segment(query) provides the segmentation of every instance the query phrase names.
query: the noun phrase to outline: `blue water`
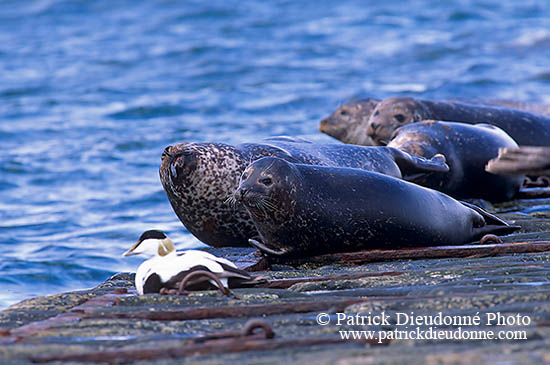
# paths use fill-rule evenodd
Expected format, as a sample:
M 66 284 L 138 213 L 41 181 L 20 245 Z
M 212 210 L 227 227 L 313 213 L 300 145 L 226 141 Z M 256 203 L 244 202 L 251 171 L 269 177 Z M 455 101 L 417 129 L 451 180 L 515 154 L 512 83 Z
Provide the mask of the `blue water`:
M 448 97 L 501 98 L 550 103 L 550 5 L 548 1 L 473 0 L 469 1 L 290 1 L 110 1 L 4 0 L 0 2 L 0 281 L 0 307 L 34 296 L 94 286 L 115 272 L 135 270 L 141 259 L 123 259 L 120 255 L 147 228 L 161 228 L 183 247 L 199 245 L 177 220 L 157 178 L 161 152 L 166 145 L 183 140 L 241 142 L 279 134 L 297 135 L 325 142 L 331 139 L 316 132 L 318 121 L 348 99 L 364 96 L 386 97 L 401 94 L 439 98 Z

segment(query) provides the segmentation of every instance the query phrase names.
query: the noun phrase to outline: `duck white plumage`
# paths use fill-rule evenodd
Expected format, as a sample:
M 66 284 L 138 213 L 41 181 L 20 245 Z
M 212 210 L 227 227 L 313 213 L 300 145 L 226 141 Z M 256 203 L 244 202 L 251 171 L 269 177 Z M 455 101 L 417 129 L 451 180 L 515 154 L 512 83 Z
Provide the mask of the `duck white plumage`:
M 154 256 L 141 264 L 136 271 L 135 284 L 137 290 L 140 295 L 150 293 L 159 293 L 162 288 L 171 289 L 177 289 L 182 279 L 192 271 L 203 270 L 213 273 L 226 288 L 239 286 L 244 283 L 254 281 L 253 277 L 245 271 L 238 269 L 235 264 L 224 258 L 218 257 L 207 252 L 196 250 L 176 251 L 174 244 L 163 232 L 156 230 L 150 230 L 143 233 L 135 244 L 122 255 L 127 256 L 144 254 Z M 209 287 L 217 287 L 212 279 L 204 278 L 200 280 L 195 280 L 191 289 L 205 289 Z

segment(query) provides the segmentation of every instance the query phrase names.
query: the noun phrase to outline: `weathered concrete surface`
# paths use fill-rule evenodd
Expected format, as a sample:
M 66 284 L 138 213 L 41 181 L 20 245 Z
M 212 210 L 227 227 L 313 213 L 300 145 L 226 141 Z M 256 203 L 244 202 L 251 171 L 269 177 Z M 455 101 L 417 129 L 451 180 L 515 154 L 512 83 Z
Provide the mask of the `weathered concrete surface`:
M 196 292 L 188 296 L 135 295 L 132 274 L 117 274 L 95 289 L 27 300 L 0 312 L 0 363 L 66 362 L 71 363 L 94 362 L 113 363 L 136 362 L 162 364 L 187 362 L 201 364 L 240 363 L 280 364 L 285 363 L 345 364 L 376 363 L 441 364 L 464 363 L 550 363 L 550 251 L 495 256 L 386 261 L 349 266 L 341 263 L 321 266 L 306 263 L 295 267 L 279 264 L 262 273 L 272 278 L 331 277 L 327 280 L 284 282 L 275 288 L 250 288 L 233 290 L 238 299 L 222 297 L 215 291 Z M 523 227 L 517 234 L 505 238 L 505 242 L 530 241 L 550 241 L 550 199 L 511 202 L 488 208 Z M 471 331 L 525 331 L 511 334 L 527 338 L 504 340 L 402 339 L 364 341 L 342 340 L 339 331 L 350 329 L 380 332 L 428 330 L 434 330 Z M 445 325 L 411 325 L 407 328 L 397 323 L 398 312 L 420 316 L 455 316 L 462 318 L 481 317 L 481 324 Z M 276 337 L 266 340 L 260 332 L 250 337 L 198 339 L 203 336 L 241 330 L 250 316 L 261 318 L 272 326 Z M 366 315 L 370 312 L 373 316 L 385 314 L 388 322 L 368 326 L 344 322 L 337 326 L 338 313 Z M 518 316 L 530 322 L 487 326 L 487 313 Z M 222 249 L 213 252 L 234 259 L 240 257 L 249 264 L 256 259 L 250 250 Z M 331 323 L 323 326 L 316 323 L 318 313 L 328 313 Z

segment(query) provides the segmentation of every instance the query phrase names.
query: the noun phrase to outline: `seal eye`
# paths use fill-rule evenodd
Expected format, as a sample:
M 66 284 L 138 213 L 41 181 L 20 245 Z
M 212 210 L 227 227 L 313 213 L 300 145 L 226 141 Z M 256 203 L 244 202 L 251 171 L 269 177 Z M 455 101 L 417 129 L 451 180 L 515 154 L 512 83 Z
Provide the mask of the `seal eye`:
M 405 116 L 401 114 L 396 114 L 395 116 L 394 114 L 394 119 L 396 119 L 399 123 L 403 123 L 405 120 Z
M 373 115 L 376 116 L 380 115 L 379 114 L 379 111 L 377 111 L 379 110 L 375 111 Z
M 272 185 L 273 182 L 271 178 L 267 177 L 265 178 L 263 178 L 259 180 L 260 183 L 266 186 L 268 186 Z
M 342 110 L 341 109 L 340 114 L 344 116 L 349 114 L 350 113 L 346 110 Z
M 242 182 L 243 181 L 247 179 L 248 178 L 248 174 L 245 172 L 244 172 L 241 177 Z

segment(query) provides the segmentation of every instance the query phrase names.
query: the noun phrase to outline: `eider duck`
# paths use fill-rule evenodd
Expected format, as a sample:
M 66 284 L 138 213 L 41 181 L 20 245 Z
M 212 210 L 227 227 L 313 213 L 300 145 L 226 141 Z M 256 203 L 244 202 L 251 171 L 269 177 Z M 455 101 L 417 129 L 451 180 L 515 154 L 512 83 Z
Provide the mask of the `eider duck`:
M 235 264 L 226 259 L 218 257 L 206 252 L 197 250 L 176 251 L 174 244 L 164 233 L 158 230 L 148 230 L 141 235 L 139 239 L 123 256 L 129 256 L 143 254 L 155 256 L 144 262 L 138 267 L 135 278 L 135 286 L 140 295 L 151 293 L 159 293 L 162 288 L 171 289 L 177 289 L 182 279 L 192 271 L 203 270 L 213 273 L 226 288 L 235 287 L 247 282 L 253 282 L 254 278 L 247 272 L 237 268 Z M 218 288 L 213 281 L 203 277 L 200 281 L 195 280 L 189 289 L 197 289 Z

